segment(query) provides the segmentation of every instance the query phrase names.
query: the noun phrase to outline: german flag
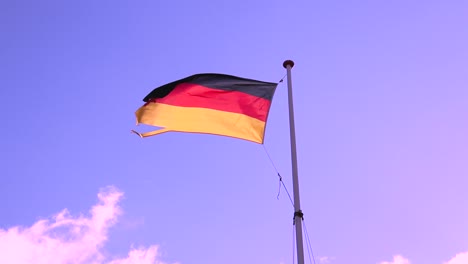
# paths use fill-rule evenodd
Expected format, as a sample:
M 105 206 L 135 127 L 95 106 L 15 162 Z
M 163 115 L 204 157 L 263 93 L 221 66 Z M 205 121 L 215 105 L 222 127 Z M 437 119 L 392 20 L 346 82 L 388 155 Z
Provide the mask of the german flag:
M 147 137 L 170 131 L 213 134 L 232 137 L 251 141 L 263 144 L 265 128 L 273 96 L 277 87 L 277 83 L 266 82 L 229 75 L 208 73 L 206 74 L 197 74 L 166 84 L 155 89 L 142 100 L 146 103 L 136 111 L 137 124 L 143 124 L 162 127 L 161 129 L 145 133 L 140 133 L 133 131 L 141 137 Z

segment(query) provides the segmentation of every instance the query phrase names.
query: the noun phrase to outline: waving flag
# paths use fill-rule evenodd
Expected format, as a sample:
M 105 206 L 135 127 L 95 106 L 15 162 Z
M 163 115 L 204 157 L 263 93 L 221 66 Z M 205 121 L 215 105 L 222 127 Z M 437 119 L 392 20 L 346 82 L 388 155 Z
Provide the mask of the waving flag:
M 200 133 L 227 136 L 251 141 L 263 144 L 265 128 L 273 96 L 277 87 L 277 83 L 266 82 L 222 74 L 197 74 L 164 85 L 155 89 L 142 100 L 146 103 L 136 111 L 137 124 L 143 124 L 161 127 L 161 129 L 145 133 L 134 132 L 142 137 L 147 137 L 170 131 Z

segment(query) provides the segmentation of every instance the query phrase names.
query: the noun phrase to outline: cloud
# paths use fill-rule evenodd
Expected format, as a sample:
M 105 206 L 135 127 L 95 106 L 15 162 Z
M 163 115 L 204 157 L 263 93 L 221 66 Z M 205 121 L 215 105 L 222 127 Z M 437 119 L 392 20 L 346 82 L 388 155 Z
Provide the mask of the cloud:
M 450 260 L 449 261 L 444 263 L 445 264 L 464 264 L 468 263 L 468 252 L 463 252 L 465 253 L 460 253 L 458 254 Z
M 467 264 L 468 262 L 468 252 L 464 252 L 458 254 L 450 260 L 446 262 L 442 263 L 445 264 Z M 381 262 L 377 264 L 411 264 L 409 260 L 399 255 L 395 256 L 392 262 Z
M 378 264 L 411 264 L 411 262 L 407 259 L 399 255 L 398 255 L 394 256 L 394 257 L 392 262 L 381 262 Z
M 321 264 L 326 264 L 331 263 L 331 262 L 334 258 L 335 257 L 322 256 L 318 258 L 318 263 Z
M 126 258 L 113 258 L 106 256 L 102 251 L 108 236 L 108 231 L 116 222 L 122 211 L 118 204 L 124 194 L 116 188 L 111 186 L 103 189 L 98 193 L 98 203 L 91 207 L 88 216 L 81 216 L 72 217 L 66 208 L 49 219 L 41 219 L 29 227 L 12 227 L 6 230 L 0 228 L 0 263 L 31 264 L 117 264 L 166 264 L 159 260 L 158 246 L 154 245 L 148 247 L 134 248 L 130 250 Z

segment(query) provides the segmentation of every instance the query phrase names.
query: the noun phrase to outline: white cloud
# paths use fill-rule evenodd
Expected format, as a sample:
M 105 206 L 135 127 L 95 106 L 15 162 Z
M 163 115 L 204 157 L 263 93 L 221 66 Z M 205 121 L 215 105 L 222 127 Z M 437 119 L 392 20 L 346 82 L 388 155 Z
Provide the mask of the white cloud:
M 468 252 L 463 252 L 465 253 L 460 253 L 458 254 L 450 260 L 449 261 L 444 263 L 445 264 L 467 264 L 468 262 Z
M 123 259 L 117 259 L 107 263 L 108 264 L 164 264 L 164 262 L 161 262 L 157 260 L 158 256 L 158 247 L 156 246 L 150 246 L 149 248 L 145 249 L 146 248 L 134 249 L 129 252 L 129 253 L 127 258 Z
M 0 228 L 0 263 L 31 264 L 117 264 L 165 264 L 159 260 L 158 247 L 154 245 L 144 248 L 131 249 L 126 258 L 112 259 L 104 256 L 102 250 L 108 238 L 109 228 L 115 224 L 122 211 L 118 204 L 124 194 L 114 187 L 107 187 L 98 193 L 98 203 L 91 208 L 88 216 L 81 216 L 74 217 L 65 209 L 49 219 L 41 219 L 29 227 L 12 227 L 6 230 Z
M 389 262 L 381 262 L 378 264 L 411 264 L 411 262 L 407 259 L 399 255 L 397 255 L 393 257 L 393 261 Z
M 326 264 L 331 263 L 331 261 L 335 258 L 326 256 L 320 256 L 322 257 L 318 257 L 318 263 L 321 264 Z
M 448 261 L 443 263 L 444 264 L 468 264 L 468 252 L 464 252 L 458 254 L 454 257 Z M 411 264 L 411 262 L 407 259 L 399 255 L 395 256 L 392 262 L 381 262 L 377 264 Z

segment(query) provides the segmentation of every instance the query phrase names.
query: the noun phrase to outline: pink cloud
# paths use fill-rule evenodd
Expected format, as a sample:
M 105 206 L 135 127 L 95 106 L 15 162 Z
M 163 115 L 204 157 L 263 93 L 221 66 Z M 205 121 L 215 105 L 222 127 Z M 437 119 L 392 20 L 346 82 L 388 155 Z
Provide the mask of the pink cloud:
M 465 253 L 460 253 L 458 254 L 450 260 L 449 261 L 444 263 L 445 264 L 464 264 L 468 263 L 468 252 L 463 252 Z
M 131 249 L 126 258 L 116 259 L 110 259 L 101 252 L 108 238 L 108 231 L 116 222 L 122 211 L 118 204 L 124 194 L 115 187 L 108 187 L 98 192 L 98 203 L 91 208 L 88 216 L 81 215 L 74 217 L 65 209 L 49 219 L 41 219 L 29 227 L 12 227 L 6 230 L 0 229 L 0 263 L 7 263 L 24 264 L 28 263 L 45 264 L 60 264 L 64 263 L 79 264 L 165 264 L 159 260 L 158 247 L 154 245 L 146 248 Z
M 378 264 L 411 264 L 409 260 L 399 255 L 397 255 L 393 257 L 393 261 L 389 262 L 381 262 Z
M 334 261 L 334 257 L 322 256 L 320 257 L 318 257 L 318 263 L 323 264 L 327 264 L 332 262 L 333 259 Z
M 442 263 L 444 264 L 467 264 L 468 262 L 468 252 L 463 252 L 465 253 L 460 253 L 447 262 Z M 398 256 L 394 256 L 394 258 L 392 262 L 381 262 L 378 264 L 411 264 L 409 260 L 401 256 L 397 255 Z

